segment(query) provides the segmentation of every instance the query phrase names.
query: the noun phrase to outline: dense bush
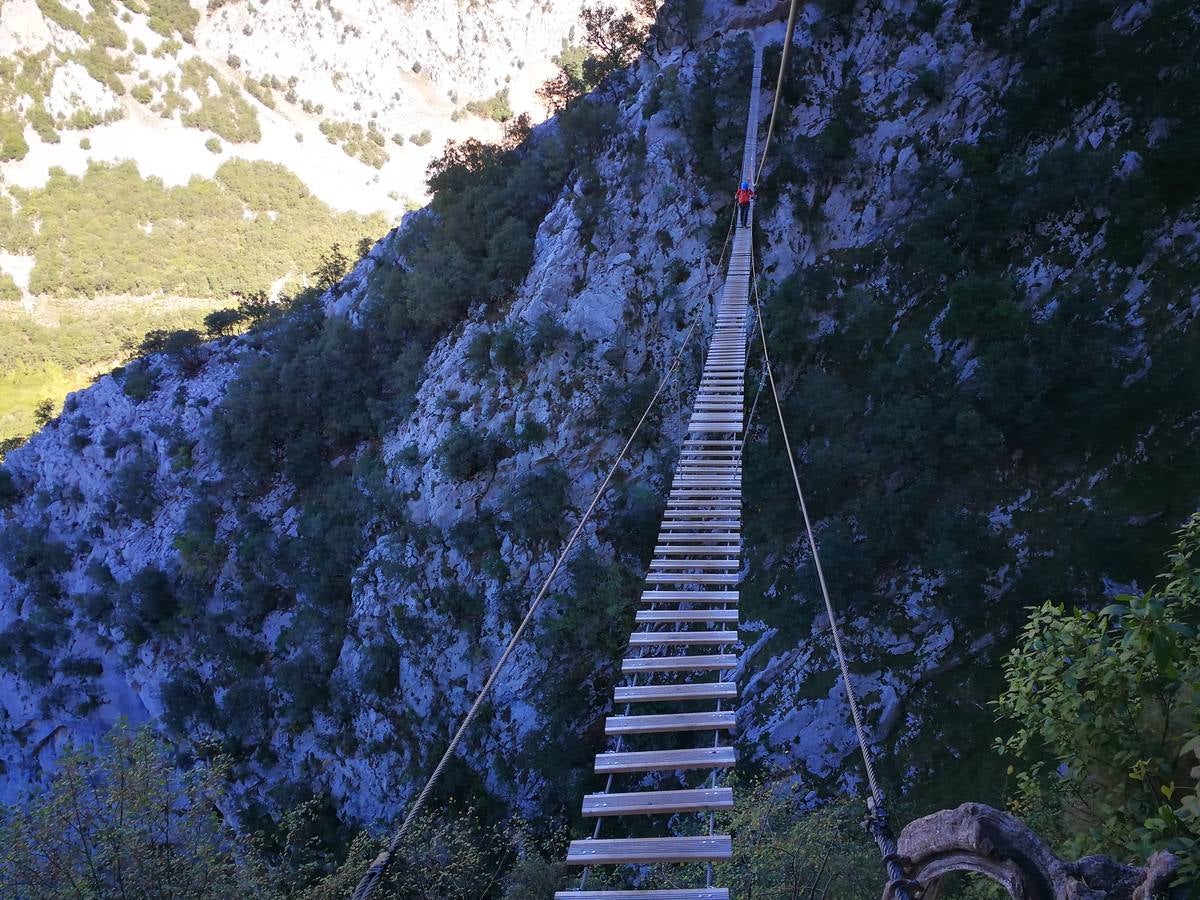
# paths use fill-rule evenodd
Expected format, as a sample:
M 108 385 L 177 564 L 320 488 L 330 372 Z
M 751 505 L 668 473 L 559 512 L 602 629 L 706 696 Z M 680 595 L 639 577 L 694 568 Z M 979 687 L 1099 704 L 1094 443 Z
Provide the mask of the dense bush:
M 66 571 L 71 561 L 71 554 L 63 543 L 51 534 L 45 525 L 24 525 L 14 522 L 6 524 L 0 532 L 0 559 L 9 573 L 26 583 L 32 597 L 40 603 L 51 602 L 59 596 L 57 576 Z
M 113 513 L 127 521 L 145 522 L 154 516 L 160 502 L 156 484 L 158 461 L 153 455 L 139 449 L 131 458 L 117 469 L 113 476 L 109 492 L 109 497 Z
M 490 98 L 484 100 L 467 102 L 466 106 L 467 110 L 483 118 L 488 118 L 501 122 L 505 122 L 512 118 L 514 114 L 509 101 L 509 93 L 507 87 Z
M 148 11 L 148 24 L 154 31 L 168 38 L 177 33 L 188 43 L 194 43 L 194 30 L 199 21 L 199 13 L 185 0 L 145 0 L 144 6 Z
M 660 381 L 659 377 L 650 375 L 621 384 L 610 384 L 605 387 L 593 415 L 593 421 L 608 433 L 625 438 L 632 436 L 656 391 Z M 657 407 L 650 411 L 637 437 L 636 446 L 648 446 L 656 440 L 661 423 L 661 408 Z
M 474 429 L 456 424 L 438 447 L 442 471 L 450 478 L 457 481 L 467 480 L 493 468 L 496 462 L 508 454 L 508 450 L 499 438 L 484 429 Z
M 19 489 L 16 484 L 11 472 L 8 468 L 0 466 L 0 510 L 6 509 L 20 499 L 21 494 Z
M 557 348 L 568 336 L 567 330 L 551 314 L 547 313 L 539 317 L 534 324 L 534 329 L 529 342 L 529 351 L 535 358 L 544 356 Z
M 684 103 L 683 125 L 696 159 L 696 170 L 714 192 L 731 192 L 736 183 L 745 128 L 746 106 L 745 86 L 749 83 L 753 62 L 753 46 L 745 35 L 726 40 L 722 47 L 722 53 L 708 53 L 701 56 Z
M 108 735 L 98 752 L 71 747 L 58 761 L 49 788 L 22 806 L 5 807 L 0 813 L 0 892 L 8 896 L 112 896 L 124 893 L 139 896 L 165 895 L 187 897 L 272 893 L 272 882 L 266 878 L 252 848 L 227 830 L 218 811 L 226 775 L 221 766 L 178 772 L 173 755 L 146 729 L 134 733 L 122 724 Z
M 665 504 L 660 492 L 645 484 L 638 483 L 622 489 L 619 504 L 615 510 L 610 524 L 603 532 L 604 537 L 611 542 L 618 551 L 640 564 L 648 558 L 659 528 Z
M 575 695 L 577 702 L 580 689 L 588 683 L 598 696 L 606 693 L 611 671 L 603 665 L 597 670 L 597 661 L 615 661 L 626 644 L 638 593 L 639 576 L 622 563 L 606 561 L 590 548 L 584 548 L 568 563 L 569 587 L 554 595 L 559 608 L 558 615 L 546 619 L 546 643 L 556 647 L 559 668 L 553 681 L 548 683 L 549 689 Z
M 36 262 L 31 278 L 31 291 L 61 295 L 165 292 L 196 297 L 224 297 L 233 292 L 253 293 L 283 274 L 313 267 L 321 251 L 337 241 L 352 246 L 363 235 L 384 230 L 380 219 L 333 213 L 290 172 L 277 164 L 232 160 L 221 165 L 212 181 L 195 179 L 185 187 L 165 188 L 157 179 L 143 180 L 132 162 L 114 166 L 92 164 L 81 178 L 56 170 L 42 189 L 16 191 L 21 223 L 41 222 L 41 229 L 22 232 Z M 92 240 L 95 233 L 104 233 L 105 242 Z
M 568 507 L 570 478 L 560 465 L 551 465 L 541 469 L 531 471 L 516 481 L 508 490 L 504 500 L 504 507 L 510 518 L 510 526 L 516 538 L 527 543 L 554 541 L 562 536 L 565 528 L 565 515 Z
M 381 375 L 370 355 L 367 334 L 340 319 L 327 319 L 315 298 L 303 299 L 273 332 L 271 355 L 248 354 L 212 421 L 216 442 L 237 481 L 247 486 L 267 483 L 281 470 L 296 484 L 307 485 L 319 480 L 331 452 L 348 449 L 376 429 L 376 416 L 385 414 Z
M 23 159 L 28 152 L 29 148 L 23 132 L 23 122 L 19 116 L 9 111 L 0 112 L 0 161 L 11 161 Z
M 374 168 L 381 168 L 389 161 L 389 155 L 383 147 L 384 139 L 382 134 L 375 130 L 373 124 L 366 129 L 356 123 L 323 120 L 318 127 L 329 142 L 338 146 L 349 156 L 353 157 Z
M 866 810 L 845 799 L 814 809 L 807 807 L 795 784 L 749 781 L 735 783 L 735 810 L 718 818 L 722 832 L 737 834 L 731 861 L 715 867 L 714 878 L 741 896 L 803 896 L 817 890 L 829 900 L 859 900 L 880 893 L 883 883 L 883 868 L 876 849 L 861 823 Z
M 122 585 L 120 590 L 121 608 L 120 623 L 127 639 L 135 645 L 139 645 L 152 636 L 170 633 L 181 608 L 174 584 L 165 572 L 153 566 L 147 566 L 138 571 L 131 580 Z
M 238 87 L 221 76 L 215 68 L 196 57 L 191 57 L 183 63 L 181 70 L 180 91 L 193 90 L 201 100 L 199 108 L 185 112 L 180 119 L 185 126 L 213 132 L 230 143 L 255 143 L 261 139 L 261 130 L 254 107 L 242 95 Z M 212 83 L 218 87 L 215 93 L 211 88 Z
M 519 369 L 525 361 L 525 352 L 520 340 L 510 328 L 504 328 L 496 333 L 491 348 L 491 356 L 496 365 L 510 373 Z
M 1100 852 L 1133 861 L 1144 860 L 1153 850 L 1169 849 L 1181 858 L 1183 881 L 1194 884 L 1200 877 L 1200 728 L 1197 723 L 1200 653 L 1200 514 L 1193 515 L 1169 557 L 1169 571 L 1151 591 L 1139 596 L 1125 596 L 1101 610 L 1075 609 L 1049 602 L 1035 608 L 1005 666 L 1007 685 L 997 707 L 1015 731 L 996 746 L 1020 765 L 1016 780 L 1018 810 L 1044 835 L 1061 845 L 1071 857 Z
M 18 619 L 0 632 L 0 667 L 11 672 L 19 672 L 31 685 L 40 687 L 50 683 L 54 674 L 52 652 L 56 643 L 55 628 L 51 624 Z

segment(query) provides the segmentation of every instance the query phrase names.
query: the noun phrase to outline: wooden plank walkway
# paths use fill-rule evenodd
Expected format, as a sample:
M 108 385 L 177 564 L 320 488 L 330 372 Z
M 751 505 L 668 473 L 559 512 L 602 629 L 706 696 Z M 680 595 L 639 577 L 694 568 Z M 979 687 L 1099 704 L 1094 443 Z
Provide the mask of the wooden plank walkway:
M 595 772 L 608 777 L 603 791 L 585 797 L 582 814 L 597 821 L 591 838 L 570 842 L 567 865 L 585 867 L 708 862 L 706 885 L 665 890 L 587 890 L 587 869 L 577 889 L 556 892 L 555 900 L 622 900 L 627 897 L 660 900 L 729 900 L 729 891 L 712 886 L 711 863 L 732 857 L 731 837 L 714 833 L 713 811 L 733 808 L 732 791 L 718 784 L 721 771 L 736 765 L 736 752 L 728 742 L 736 724 L 734 711 L 739 689 L 730 677 L 737 665 L 738 584 L 740 580 L 742 449 L 746 357 L 750 312 L 751 227 L 737 227 L 702 375 L 660 530 L 622 671 L 626 681 L 614 689 L 614 701 L 622 711 L 605 719 L 605 734 L 612 739 L 608 750 L 596 756 Z M 601 823 L 633 816 L 654 816 L 682 824 L 689 815 L 698 817 L 699 835 L 600 839 Z M 756 49 L 742 170 L 742 180 L 753 180 L 762 58 Z M 646 773 L 674 774 L 680 790 L 655 790 Z M 691 736 L 697 745 L 679 749 Z

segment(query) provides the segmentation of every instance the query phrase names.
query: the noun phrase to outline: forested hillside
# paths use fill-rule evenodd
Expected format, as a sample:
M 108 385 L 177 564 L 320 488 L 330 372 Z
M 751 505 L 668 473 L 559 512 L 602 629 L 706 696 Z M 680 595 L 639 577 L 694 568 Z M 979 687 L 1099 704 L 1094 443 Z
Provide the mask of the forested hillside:
M 342 895 L 430 769 L 694 320 L 706 327 L 717 257 L 729 223 L 754 40 L 767 46 L 764 87 L 770 91 L 783 33 L 777 3 L 702 4 L 671 0 L 652 26 L 617 16 L 594 20 L 590 59 L 567 54 L 545 93 L 563 111 L 542 127 L 513 120 L 496 143 L 454 142 L 429 168 L 432 202 L 359 256 L 329 252 L 309 270 L 313 288 L 278 306 L 244 297 L 226 337 L 160 334 L 150 353 L 84 391 L 0 468 L 0 749 L 9 801 L 40 780 L 70 739 L 95 744 L 122 716 L 149 725 L 180 765 L 219 775 L 222 808 L 262 865 L 229 875 L 295 896 Z M 966 800 L 1013 805 L 1065 853 L 1105 852 L 1132 860 L 1168 845 L 1195 860 L 1196 524 L 1174 537 L 1200 505 L 1194 451 L 1200 419 L 1198 202 L 1197 12 L 1183 0 L 1112 4 L 851 3 L 805 4 L 774 141 L 758 188 L 756 270 L 779 388 L 880 768 L 899 821 Z M 581 793 L 594 787 L 590 766 L 699 367 L 690 354 L 600 511 L 444 782 L 394 889 L 400 896 L 545 896 Z M 762 396 L 749 434 L 739 736 L 742 853 L 724 881 L 746 889 L 800 891 L 829 850 L 836 898 L 873 896 L 880 882 L 862 833 L 856 748 L 769 396 Z M 1089 732 L 1089 678 L 1144 703 L 1144 714 Z M 259 182 L 222 167 L 219 187 L 250 199 Z M 154 740 L 142 737 L 142 764 L 154 768 Z
M 305 289 L 319 258 L 335 244 L 348 254 L 364 239 L 377 240 L 425 195 L 424 170 L 452 138 L 500 139 L 503 124 L 519 114 L 546 115 L 533 89 L 552 69 L 551 56 L 580 52 L 570 44 L 583 3 L 493 3 L 485 18 L 479 8 L 434 2 L 263 5 L 215 2 L 200 10 L 181 0 L 6 0 L 0 7 L 0 339 L 0 455 L 60 409 L 63 397 L 131 356 L 147 333 L 172 328 L 203 329 L 203 316 L 230 303 L 230 294 L 266 291 L 274 299 Z

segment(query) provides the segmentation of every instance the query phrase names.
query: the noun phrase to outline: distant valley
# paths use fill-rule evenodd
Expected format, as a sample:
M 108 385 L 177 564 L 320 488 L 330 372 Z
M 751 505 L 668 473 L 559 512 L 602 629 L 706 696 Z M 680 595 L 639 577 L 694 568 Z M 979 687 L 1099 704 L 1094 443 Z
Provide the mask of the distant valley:
M 210 337 L 204 316 L 230 305 L 230 295 L 264 291 L 273 298 L 299 289 L 334 243 L 352 259 L 364 238 L 373 241 L 426 198 L 425 170 L 451 140 L 501 138 L 505 122 L 522 113 L 545 118 L 535 91 L 556 69 L 551 59 L 575 39 L 581 2 L 449 4 L 427 0 L 265 3 L 210 1 L 206 8 L 175 0 L 5 0 L 0 6 L 0 247 L 0 452 L 15 445 L 60 407 L 63 397 L 135 351 L 150 331 L 192 330 Z

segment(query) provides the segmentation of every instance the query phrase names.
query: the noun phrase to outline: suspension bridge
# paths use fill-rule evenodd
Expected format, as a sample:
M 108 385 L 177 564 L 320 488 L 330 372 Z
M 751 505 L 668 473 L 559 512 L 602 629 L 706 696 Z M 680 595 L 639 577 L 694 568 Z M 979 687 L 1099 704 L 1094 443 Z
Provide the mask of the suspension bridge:
M 742 451 L 749 424 L 745 412 L 746 369 L 753 322 L 763 346 L 763 375 L 758 388 L 769 382 L 781 426 L 785 425 L 770 363 L 755 283 L 752 201 L 747 218 L 733 223 L 720 259 L 729 253 L 701 376 L 621 671 L 624 681 L 613 689 L 613 713 L 604 720 L 607 748 L 595 756 L 594 774 L 604 787 L 583 797 L 582 817 L 594 821 L 589 837 L 571 841 L 565 863 L 580 872 L 572 888 L 555 892 L 555 900 L 730 900 L 729 889 L 713 885 L 714 864 L 732 859 L 733 837 L 716 832 L 716 814 L 734 809 L 733 789 L 721 782 L 738 758 L 732 742 L 738 687 L 731 676 L 738 668 L 739 583 L 741 579 Z M 697 316 L 638 422 L 596 492 L 402 824 L 359 882 L 353 900 L 368 899 L 400 848 L 403 838 L 483 707 L 501 670 L 516 649 L 646 420 L 678 368 L 701 319 Z M 784 426 L 784 439 L 866 770 L 871 814 L 868 824 L 884 858 L 895 900 L 909 900 L 875 774 L 802 491 Z M 740 180 L 757 184 L 774 129 L 799 3 L 792 2 L 769 125 L 761 154 L 757 140 L 763 48 L 755 46 Z M 664 881 L 673 884 L 704 881 L 693 886 L 643 890 L 635 885 L 646 866 L 681 868 Z M 612 889 L 613 878 L 594 875 L 600 866 L 608 876 L 631 871 L 632 887 Z M 604 825 L 620 818 L 620 836 L 604 837 Z M 604 886 L 589 890 L 589 879 Z
M 584 797 L 582 815 L 597 819 L 592 836 L 570 843 L 567 865 L 586 867 L 578 889 L 556 893 L 561 900 L 638 897 L 662 900 L 729 900 L 729 890 L 712 886 L 711 864 L 732 857 L 732 838 L 714 832 L 714 812 L 733 808 L 733 789 L 721 786 L 721 774 L 736 764 L 736 751 L 728 742 L 739 688 L 727 675 L 737 668 L 738 584 L 740 578 L 742 457 L 752 243 L 752 218 L 737 226 L 700 381 L 648 573 L 627 656 L 620 665 L 626 683 L 615 688 L 613 702 L 622 713 L 605 719 L 605 735 L 612 739 L 612 749 L 595 756 L 595 774 L 605 777 L 604 790 Z M 586 890 L 588 866 L 642 864 L 705 863 L 706 886 L 671 890 Z M 655 818 L 682 814 L 701 816 L 699 833 L 691 836 L 600 837 L 605 819 L 614 816 Z M 756 49 L 741 171 L 744 182 L 754 180 L 762 55 Z M 680 788 L 637 790 L 651 775 L 673 774 Z

